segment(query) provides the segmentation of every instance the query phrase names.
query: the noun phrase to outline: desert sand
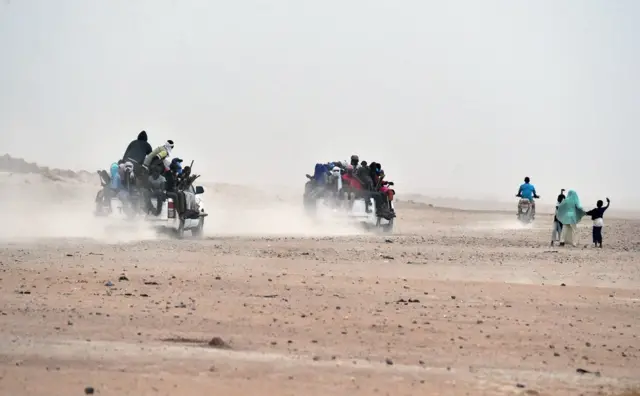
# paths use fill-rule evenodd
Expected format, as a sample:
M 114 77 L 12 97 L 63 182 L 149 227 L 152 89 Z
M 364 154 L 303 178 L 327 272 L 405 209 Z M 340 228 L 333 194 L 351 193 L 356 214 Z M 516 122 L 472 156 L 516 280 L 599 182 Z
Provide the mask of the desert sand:
M 35 169 L 11 170 L 0 175 L 3 228 L 0 234 L 0 394 L 7 395 L 176 395 L 616 395 L 640 385 L 640 220 L 606 217 L 605 249 L 589 248 L 590 224 L 582 221 L 579 248 L 549 248 L 552 215 L 541 213 L 533 226 L 521 227 L 510 212 L 445 209 L 422 203 L 403 201 L 400 188 L 396 231 L 391 235 L 368 233 L 344 221 L 329 220 L 319 223 L 306 219 L 295 196 L 275 196 L 242 186 L 208 186 L 205 199 L 209 213 L 203 240 L 163 238 L 143 225 L 127 228 L 92 218 L 91 209 L 98 182 L 77 174 L 42 173 Z

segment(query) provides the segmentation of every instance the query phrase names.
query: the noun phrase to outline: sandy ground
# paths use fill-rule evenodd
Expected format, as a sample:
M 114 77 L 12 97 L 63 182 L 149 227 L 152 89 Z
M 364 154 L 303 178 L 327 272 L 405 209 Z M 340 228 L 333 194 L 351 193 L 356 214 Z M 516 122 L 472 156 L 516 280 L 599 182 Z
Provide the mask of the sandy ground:
M 41 219 L 18 224 L 20 202 L 4 213 L 5 227 L 0 239 L 0 395 L 83 395 L 87 386 L 102 395 L 458 395 L 505 394 L 544 395 L 613 394 L 640 384 L 640 221 L 607 219 L 604 248 L 549 248 L 551 216 L 541 215 L 534 227 L 519 227 L 512 214 L 445 210 L 417 204 L 400 204 L 397 231 L 391 236 L 367 234 L 344 224 L 317 225 L 301 218 L 300 208 L 291 203 L 240 211 L 210 197 L 210 209 L 218 215 L 209 217 L 203 241 L 159 239 L 148 232 L 118 233 L 110 240 L 103 224 L 40 202 L 36 209 L 50 214 L 55 227 Z M 586 222 L 580 232 L 583 244 L 588 242 L 590 231 Z

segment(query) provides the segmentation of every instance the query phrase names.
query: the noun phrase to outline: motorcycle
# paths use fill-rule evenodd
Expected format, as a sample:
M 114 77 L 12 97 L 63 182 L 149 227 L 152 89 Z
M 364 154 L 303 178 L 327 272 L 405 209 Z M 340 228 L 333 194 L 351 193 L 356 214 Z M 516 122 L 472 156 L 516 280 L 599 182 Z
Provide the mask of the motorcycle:
M 515 195 L 521 199 L 518 201 L 517 212 L 517 218 L 521 223 L 525 224 L 529 224 L 535 220 L 535 211 L 533 201 L 521 197 L 521 195 Z M 540 197 L 536 195 L 533 199 L 539 199 Z

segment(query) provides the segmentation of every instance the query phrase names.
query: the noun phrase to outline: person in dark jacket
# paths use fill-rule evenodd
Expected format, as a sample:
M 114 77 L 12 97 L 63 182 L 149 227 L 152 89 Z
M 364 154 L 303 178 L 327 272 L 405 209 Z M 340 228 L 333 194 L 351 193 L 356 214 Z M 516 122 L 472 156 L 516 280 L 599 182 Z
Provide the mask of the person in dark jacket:
M 558 207 L 562 202 L 566 198 L 564 194 L 564 190 L 563 188 L 557 198 L 557 202 L 555 210 L 553 225 L 552 237 L 551 242 L 551 246 L 554 246 L 554 242 L 560 242 L 561 235 L 563 226 L 561 222 L 558 220 L 557 215 Z
M 604 212 L 609 208 L 610 204 L 610 199 L 606 197 L 607 205 L 603 207 L 603 201 L 598 199 L 597 203 L 597 207 L 585 213 L 592 217 L 593 223 L 593 239 L 594 247 L 598 247 L 602 248 L 602 229 L 604 225 L 603 218 Z
M 153 151 L 151 146 L 148 142 L 148 137 L 146 131 L 142 130 L 139 134 L 136 140 L 133 140 L 128 146 L 123 156 L 123 161 L 132 161 L 136 167 L 142 164 L 146 156 Z
M 374 187 L 376 190 L 380 188 L 380 180 L 381 164 L 380 164 L 376 162 L 372 162 L 370 165 L 370 175 L 373 181 Z
M 366 190 L 373 190 L 374 186 L 373 181 L 370 176 L 370 171 L 366 161 L 362 161 L 359 167 L 355 169 L 355 173 L 357 178 L 361 183 Z
M 371 213 L 369 196 L 373 198 L 378 202 L 374 194 L 374 188 L 373 181 L 370 176 L 369 166 L 366 161 L 362 161 L 359 167 L 355 169 L 355 178 L 359 181 L 363 188 L 362 195 L 364 199 L 365 203 L 365 209 L 366 213 Z
M 350 163 L 353 167 L 355 171 L 356 170 L 359 168 L 359 156 L 354 154 L 354 156 L 353 154 L 350 159 Z
M 183 172 L 182 165 L 183 160 L 179 158 L 173 158 L 169 170 L 165 171 L 163 175 L 166 180 L 166 192 L 175 192 L 177 183 L 177 179 L 179 175 Z

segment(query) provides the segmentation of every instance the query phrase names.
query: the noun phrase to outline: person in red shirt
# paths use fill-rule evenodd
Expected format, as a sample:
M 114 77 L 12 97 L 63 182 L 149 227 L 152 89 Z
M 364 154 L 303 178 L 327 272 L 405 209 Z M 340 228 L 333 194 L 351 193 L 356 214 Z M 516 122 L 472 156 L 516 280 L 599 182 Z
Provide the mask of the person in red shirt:
M 362 186 L 360 182 L 356 177 L 354 173 L 354 168 L 352 165 L 348 165 L 345 174 L 342 175 L 343 182 L 349 187 L 354 190 L 362 190 Z

